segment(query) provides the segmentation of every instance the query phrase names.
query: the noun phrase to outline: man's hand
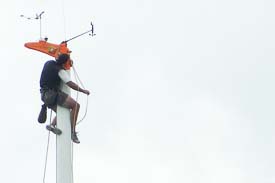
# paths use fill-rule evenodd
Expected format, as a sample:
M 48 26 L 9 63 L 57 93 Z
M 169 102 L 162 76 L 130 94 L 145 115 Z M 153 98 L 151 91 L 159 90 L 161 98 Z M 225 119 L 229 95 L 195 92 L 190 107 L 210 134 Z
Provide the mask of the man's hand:
M 88 95 L 91 93 L 87 90 L 85 88 L 82 92 Z
M 77 84 L 72 81 L 70 81 L 66 83 L 69 87 L 77 91 L 79 91 L 85 94 L 89 95 L 90 93 L 88 90 L 80 88 Z

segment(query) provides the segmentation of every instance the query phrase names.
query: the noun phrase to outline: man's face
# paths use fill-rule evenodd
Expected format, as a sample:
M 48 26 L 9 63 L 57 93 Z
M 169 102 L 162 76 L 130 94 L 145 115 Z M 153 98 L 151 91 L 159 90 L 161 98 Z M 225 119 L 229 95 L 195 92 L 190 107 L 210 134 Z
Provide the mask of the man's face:
M 70 58 L 63 64 L 62 65 L 62 66 L 65 70 L 70 69 L 70 68 L 73 64 L 72 58 L 71 60 Z

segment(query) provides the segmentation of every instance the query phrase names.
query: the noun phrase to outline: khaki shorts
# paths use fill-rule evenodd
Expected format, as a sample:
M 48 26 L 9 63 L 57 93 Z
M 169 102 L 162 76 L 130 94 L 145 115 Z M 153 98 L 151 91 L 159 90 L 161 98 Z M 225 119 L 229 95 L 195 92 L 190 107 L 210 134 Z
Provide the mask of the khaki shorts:
M 63 106 L 64 103 L 68 96 L 69 95 L 65 93 L 60 90 L 56 91 L 52 90 L 48 90 L 44 91 L 42 89 L 41 94 L 41 99 L 47 106 L 47 107 L 51 108 L 55 108 L 58 104 L 59 105 Z

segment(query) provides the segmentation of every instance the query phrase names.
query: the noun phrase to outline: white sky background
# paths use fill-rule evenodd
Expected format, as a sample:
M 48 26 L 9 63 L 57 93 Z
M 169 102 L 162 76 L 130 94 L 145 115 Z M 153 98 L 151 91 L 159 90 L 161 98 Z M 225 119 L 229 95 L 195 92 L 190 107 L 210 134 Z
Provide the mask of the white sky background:
M 24 48 L 24 43 L 39 40 L 39 22 L 20 18 L 21 13 L 30 16 L 45 10 L 42 21 L 42 36 L 49 36 L 49 42 L 57 43 L 88 30 L 91 19 L 95 26 L 96 37 L 84 36 L 69 42 L 76 68 L 86 88 L 94 91 L 95 95 L 89 97 L 88 115 L 78 128 L 81 145 L 74 145 L 74 173 L 75 183 L 89 182 L 104 183 L 184 183 L 275 183 L 275 169 L 274 114 L 275 105 L 274 69 L 275 31 L 274 12 L 275 2 L 270 0 L 234 0 L 230 1 L 208 0 L 183 1 L 171 0 L 125 0 L 77 1 L 67 0 L 62 7 L 62 0 L 25 0 L 10 0 L 2 4 L 0 13 L 1 27 L 0 31 L 2 68 L 0 80 L 2 85 L 2 119 L 0 169 L 1 182 L 42 182 L 47 140 L 47 132 L 44 125 L 38 124 L 37 119 L 41 104 L 39 92 L 39 78 L 44 62 L 51 58 L 44 54 Z M 55 182 L 55 137 L 51 136 L 46 182 Z M 80 95 L 81 110 L 80 117 L 85 113 L 85 95 Z

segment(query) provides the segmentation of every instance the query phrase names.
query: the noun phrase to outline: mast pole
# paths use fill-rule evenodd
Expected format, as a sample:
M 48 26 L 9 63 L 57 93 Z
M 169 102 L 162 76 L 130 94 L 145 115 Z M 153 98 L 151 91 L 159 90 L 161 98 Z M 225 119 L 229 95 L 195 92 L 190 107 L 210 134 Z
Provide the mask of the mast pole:
M 58 128 L 62 131 L 62 135 L 57 135 L 56 140 L 56 183 L 73 183 L 73 172 L 72 153 L 71 132 L 70 110 L 66 108 L 62 107 L 58 105 L 57 108 L 57 128 Z M 60 89 L 64 92 L 70 95 L 70 89 L 65 83 L 61 81 L 61 84 Z M 66 70 L 67 71 L 69 75 L 70 74 L 70 70 Z

